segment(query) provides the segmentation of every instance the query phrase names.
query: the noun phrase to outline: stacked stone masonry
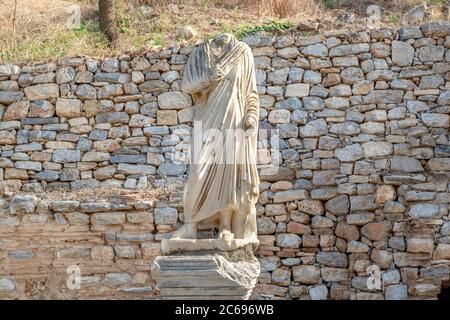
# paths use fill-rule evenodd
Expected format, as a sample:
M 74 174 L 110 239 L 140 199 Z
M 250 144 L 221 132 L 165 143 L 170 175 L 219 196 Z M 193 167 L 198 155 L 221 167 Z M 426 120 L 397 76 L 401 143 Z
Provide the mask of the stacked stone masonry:
M 248 36 L 243 40 L 252 47 L 261 102 L 260 128 L 278 130 L 278 135 L 259 143 L 259 164 L 280 163 L 280 170 L 261 173 L 260 197 L 257 206 L 260 245 L 257 252 L 262 270 L 253 299 L 435 299 L 442 288 L 449 285 L 450 248 L 449 190 L 450 156 L 449 132 L 450 114 L 450 22 L 434 22 L 420 26 L 355 32 L 340 30 L 309 36 Z M 100 61 L 90 58 L 63 58 L 56 62 L 32 66 L 0 65 L 0 298 L 150 298 L 159 296 L 150 273 L 151 262 L 160 252 L 159 241 L 179 226 L 182 219 L 182 190 L 188 166 L 177 161 L 177 154 L 189 144 L 195 107 L 190 96 L 179 90 L 183 69 L 192 47 L 176 46 L 169 49 L 133 57 L 110 58 Z M 106 188 L 145 189 L 168 184 L 176 186 L 170 196 L 158 201 L 117 199 L 93 202 L 46 199 L 46 192 Z M 81 273 L 80 289 L 70 290 L 67 267 L 76 265 Z M 368 288 L 368 268 L 373 265 L 380 269 L 381 289 Z

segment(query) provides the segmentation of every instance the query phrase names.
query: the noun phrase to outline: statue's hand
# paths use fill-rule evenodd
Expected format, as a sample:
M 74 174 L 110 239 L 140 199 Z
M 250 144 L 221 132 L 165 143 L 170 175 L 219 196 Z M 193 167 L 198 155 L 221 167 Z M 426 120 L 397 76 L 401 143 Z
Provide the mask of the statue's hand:
M 201 85 L 203 88 L 204 89 L 210 86 L 212 81 L 210 80 L 205 80 L 201 82 Z
M 251 116 L 247 116 L 245 119 L 244 125 L 245 129 L 256 129 L 257 125 L 257 122 L 255 118 Z
M 221 67 L 217 65 L 216 65 L 211 69 L 209 71 L 208 77 L 211 82 L 216 81 L 218 81 L 224 78 L 225 74 Z

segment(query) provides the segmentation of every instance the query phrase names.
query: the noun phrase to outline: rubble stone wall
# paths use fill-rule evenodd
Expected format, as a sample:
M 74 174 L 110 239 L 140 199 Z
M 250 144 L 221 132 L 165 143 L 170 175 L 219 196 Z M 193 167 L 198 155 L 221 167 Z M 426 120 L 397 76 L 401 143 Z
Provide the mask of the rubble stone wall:
M 258 252 L 262 270 L 253 298 L 322 299 L 435 299 L 442 288 L 449 285 L 450 246 L 449 195 L 450 149 L 449 141 L 450 105 L 450 22 L 435 22 L 420 26 L 355 32 L 340 30 L 308 36 L 248 36 L 244 40 L 252 47 L 261 102 L 260 128 L 279 130 L 269 141 L 259 141 L 259 164 L 280 163 L 279 171 L 261 170 L 260 200 L 257 205 L 260 246 Z M 191 46 L 178 46 L 166 50 L 99 61 L 91 58 L 65 58 L 53 63 L 31 66 L 0 65 L 0 298 L 68 297 L 103 298 L 147 298 L 157 296 L 150 272 L 151 261 L 160 254 L 159 241 L 177 227 L 182 216 L 182 193 L 187 165 L 175 162 L 177 153 L 189 144 L 195 107 L 190 96 L 180 91 L 180 80 Z M 122 197 L 94 201 L 47 199 L 46 194 L 60 190 L 78 192 L 119 188 L 142 191 L 169 186 L 172 191 L 158 201 L 132 200 Z M 81 271 L 80 289 L 70 290 L 72 281 Z M 380 278 L 381 289 L 373 288 L 368 280 Z

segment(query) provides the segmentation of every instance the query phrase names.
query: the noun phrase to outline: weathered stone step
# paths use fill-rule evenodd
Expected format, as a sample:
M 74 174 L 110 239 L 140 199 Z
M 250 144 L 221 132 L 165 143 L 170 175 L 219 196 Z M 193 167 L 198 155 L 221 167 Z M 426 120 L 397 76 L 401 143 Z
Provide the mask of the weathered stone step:
M 170 296 L 183 296 L 188 297 L 201 295 L 206 296 L 216 295 L 217 296 L 246 296 L 249 292 L 248 288 L 236 287 L 222 287 L 217 286 L 213 287 L 200 287 L 178 288 L 160 288 L 160 294 L 167 297 Z
M 157 276 L 160 277 L 174 277 L 179 276 L 188 277 L 186 276 L 193 277 L 200 276 L 209 277 L 216 276 L 220 274 L 215 270 L 203 270 L 199 269 L 201 270 L 188 270 L 181 272 L 179 271 L 181 270 L 165 270 L 153 271 L 152 275 L 155 277 Z
M 226 278 L 221 278 L 217 271 L 215 276 L 194 276 L 190 275 L 189 277 L 185 276 L 180 276 L 166 277 L 160 280 L 158 284 L 159 288 L 177 288 L 206 287 L 210 287 L 212 283 L 216 286 L 230 287 L 234 287 L 239 286 L 239 283 Z

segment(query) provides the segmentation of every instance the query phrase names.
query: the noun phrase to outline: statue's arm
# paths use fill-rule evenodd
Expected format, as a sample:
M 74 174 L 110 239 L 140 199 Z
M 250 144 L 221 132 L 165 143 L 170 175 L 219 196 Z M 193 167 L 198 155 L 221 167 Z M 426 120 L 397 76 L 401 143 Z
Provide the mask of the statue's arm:
M 204 93 L 213 82 L 219 80 L 222 76 L 221 71 L 219 66 L 210 66 L 209 64 L 207 50 L 204 44 L 194 48 L 185 67 L 181 87 L 183 91 L 192 95 L 200 95 Z
M 259 100 L 258 95 L 256 91 L 252 91 L 248 96 L 246 99 L 245 112 L 244 124 L 246 129 L 256 129 L 259 119 Z
M 247 52 L 248 56 L 247 62 L 248 64 L 247 68 L 249 82 L 248 80 L 249 87 L 248 85 L 248 94 L 246 98 L 245 109 L 245 127 L 248 128 L 250 127 L 256 129 L 258 124 L 259 118 L 259 112 L 260 104 L 256 81 L 255 69 L 253 60 L 253 56 L 251 53 L 250 48 Z
M 202 79 L 201 77 L 193 76 L 192 74 L 188 75 L 186 73 L 190 71 L 186 70 L 185 71 L 185 75 L 183 78 L 181 87 L 182 91 L 183 91 L 192 95 L 199 93 L 201 93 L 205 88 L 205 83 L 206 79 Z

